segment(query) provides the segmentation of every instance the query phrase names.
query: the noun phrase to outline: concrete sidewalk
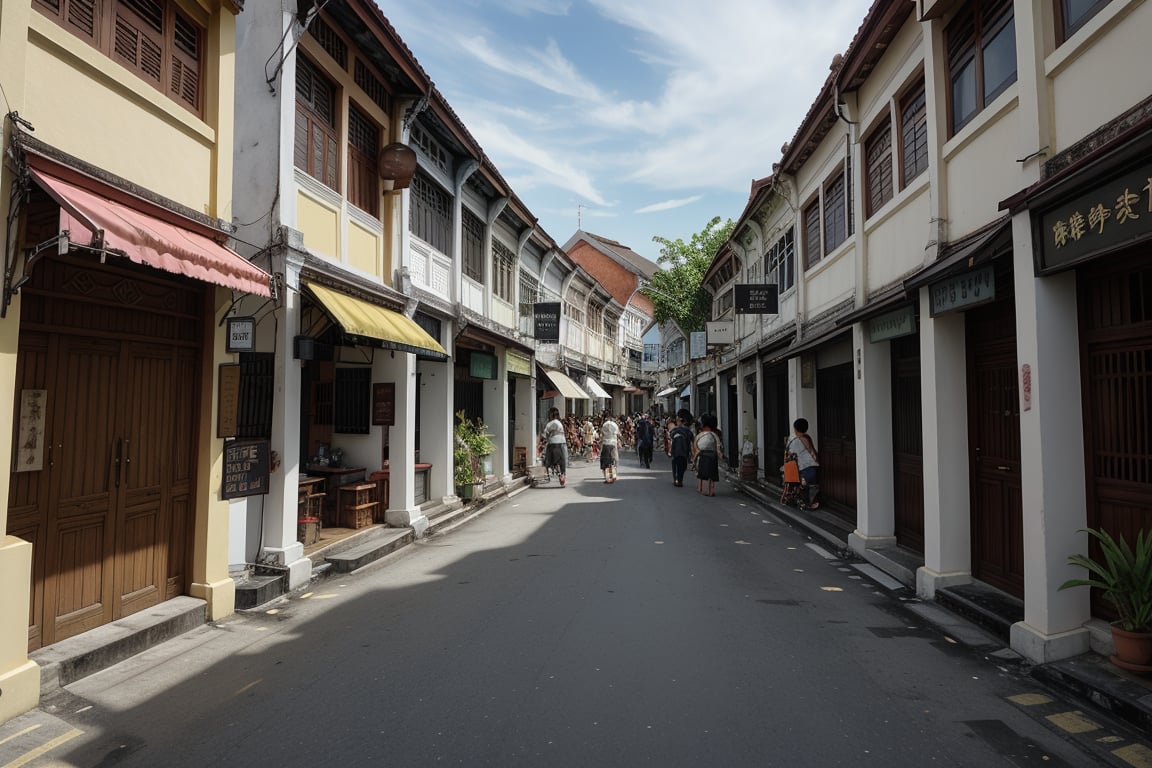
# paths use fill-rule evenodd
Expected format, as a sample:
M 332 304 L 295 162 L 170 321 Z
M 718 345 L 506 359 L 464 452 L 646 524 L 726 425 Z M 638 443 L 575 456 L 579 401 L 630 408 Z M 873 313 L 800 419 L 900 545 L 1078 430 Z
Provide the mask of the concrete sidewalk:
M 1021 670 L 1036 680 L 1084 702 L 1085 708 L 1101 710 L 1147 734 L 1152 733 L 1152 679 L 1128 672 L 1109 662 L 1105 656 L 1091 652 L 1073 658 L 1039 665 L 1030 664 L 1020 658 Z M 826 510 L 802 511 L 779 502 L 780 490 L 764 483 L 741 480 L 735 472 L 724 479 L 741 492 L 762 504 L 773 513 L 840 553 L 865 561 L 914 591 L 917 569 L 924 564 L 919 554 L 897 547 L 870 550 L 862 555 L 851 550 L 848 539 L 855 529 L 850 523 Z M 935 603 L 947 611 L 923 612 L 923 617 L 948 629 L 951 623 L 941 616 L 952 614 L 977 624 L 1010 646 L 1010 627 L 1024 618 L 1022 601 L 984 585 L 974 584 L 938 590 Z

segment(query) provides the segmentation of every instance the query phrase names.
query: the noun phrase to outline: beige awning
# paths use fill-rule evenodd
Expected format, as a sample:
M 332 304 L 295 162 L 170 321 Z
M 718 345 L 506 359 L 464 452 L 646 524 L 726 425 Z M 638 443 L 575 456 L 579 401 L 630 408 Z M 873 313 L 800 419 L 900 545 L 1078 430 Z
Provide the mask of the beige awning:
M 563 397 L 574 399 L 590 399 L 589 395 L 574 381 L 566 375 L 559 371 L 545 369 L 545 373 L 556 389 Z

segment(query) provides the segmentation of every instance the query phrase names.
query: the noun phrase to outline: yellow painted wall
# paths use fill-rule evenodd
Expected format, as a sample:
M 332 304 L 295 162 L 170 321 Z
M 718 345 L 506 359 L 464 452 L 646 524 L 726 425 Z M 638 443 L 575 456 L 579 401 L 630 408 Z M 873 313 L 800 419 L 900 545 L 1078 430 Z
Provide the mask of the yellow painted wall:
M 339 224 L 339 210 L 320 202 L 299 189 L 297 196 L 297 226 L 303 234 L 305 245 L 309 251 L 340 261 Z
M 361 226 L 354 219 L 349 221 L 348 228 L 348 250 L 347 259 L 350 266 L 367 273 L 380 277 L 380 262 L 381 236 Z
M 19 112 L 36 127 L 35 138 L 200 212 L 212 213 L 216 131 L 130 71 L 37 12 L 31 12 L 27 50 L 27 101 Z M 229 141 L 228 157 L 220 160 L 231 166 L 231 145 Z M 225 116 L 232 123 L 231 108 Z

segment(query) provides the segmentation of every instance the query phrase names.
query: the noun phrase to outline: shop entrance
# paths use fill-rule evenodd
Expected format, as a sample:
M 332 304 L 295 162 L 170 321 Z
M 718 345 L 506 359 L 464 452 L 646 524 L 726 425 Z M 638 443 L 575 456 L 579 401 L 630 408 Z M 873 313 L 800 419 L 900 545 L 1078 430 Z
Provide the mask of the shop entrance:
M 1022 496 L 1020 470 L 1020 433 L 1014 302 L 1009 298 L 966 312 L 967 371 L 972 555 L 973 577 L 1022 599 L 1024 588 Z M 1011 284 L 1011 275 L 1004 277 L 999 271 L 996 276 L 997 288 Z
M 32 283 L 24 289 L 17 368 L 15 418 L 20 432 L 15 467 L 30 469 L 12 473 L 8 533 L 32 541 L 34 554 L 29 649 L 39 648 L 147 608 L 186 591 L 194 509 L 195 467 L 201 322 L 204 298 L 202 289 L 127 270 L 64 259 L 40 264 Z
M 787 364 L 779 364 L 773 366 L 765 365 L 763 369 L 763 412 L 765 421 L 764 434 L 765 445 L 763 449 L 765 477 L 778 484 L 781 482 L 781 467 L 783 463 L 784 447 L 788 438 L 792 432 L 788 407 L 788 375 Z
M 820 461 L 820 498 L 841 512 L 849 512 L 854 522 L 857 499 L 854 400 L 852 365 L 848 363 L 818 370 L 816 374 L 818 434 L 817 450 Z
M 893 435 L 893 459 L 895 510 L 895 535 L 900 545 L 918 552 L 924 552 L 924 505 L 921 388 L 919 334 L 914 334 L 891 340 Z

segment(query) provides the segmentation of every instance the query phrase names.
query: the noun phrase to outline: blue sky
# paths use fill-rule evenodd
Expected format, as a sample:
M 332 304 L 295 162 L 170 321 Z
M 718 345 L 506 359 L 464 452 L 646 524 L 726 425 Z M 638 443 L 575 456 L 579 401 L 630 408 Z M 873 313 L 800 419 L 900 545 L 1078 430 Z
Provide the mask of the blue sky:
M 744 209 L 752 179 L 768 176 L 783 144 L 790 140 L 827 75 L 833 55 L 846 49 L 868 9 L 868 0 L 396 0 L 376 1 L 488 156 L 553 239 L 562 246 L 580 224 L 584 230 L 616 240 L 655 262 L 660 250 L 652 236 L 688 239 L 713 217 L 736 219 Z

